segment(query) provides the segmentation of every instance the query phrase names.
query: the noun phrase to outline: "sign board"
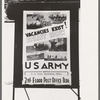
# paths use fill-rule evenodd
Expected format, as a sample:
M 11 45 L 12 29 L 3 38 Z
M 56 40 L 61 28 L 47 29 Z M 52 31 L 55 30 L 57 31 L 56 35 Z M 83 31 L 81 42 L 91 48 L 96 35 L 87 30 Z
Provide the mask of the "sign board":
M 23 53 L 22 59 L 23 69 L 23 74 L 22 85 L 41 85 L 39 84 L 48 85 L 71 85 L 71 74 L 70 55 L 70 11 L 68 10 L 63 10 L 61 11 L 23 11 Z
M 67 3 L 16 3 L 11 6 L 9 4 L 8 14 L 9 18 L 14 19 L 15 19 L 15 29 L 14 60 L 14 82 L 13 87 L 18 88 L 78 88 L 79 86 L 79 57 L 78 52 L 79 54 L 78 47 L 78 21 L 79 23 L 78 14 L 78 4 L 72 4 L 74 5 Z M 9 10 L 13 10 L 12 12 Z

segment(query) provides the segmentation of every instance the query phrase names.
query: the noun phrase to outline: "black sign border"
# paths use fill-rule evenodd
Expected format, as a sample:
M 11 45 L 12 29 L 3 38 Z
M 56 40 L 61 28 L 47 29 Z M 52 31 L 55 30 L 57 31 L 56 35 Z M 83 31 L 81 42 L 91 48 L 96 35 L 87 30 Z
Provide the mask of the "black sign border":
M 62 5 L 59 9 L 57 5 L 56 6 L 52 8 L 51 6 L 46 4 L 47 5 L 43 4 L 45 5 L 42 4 L 43 7 L 39 7 L 38 3 L 36 6 L 35 4 L 30 6 L 30 9 L 27 8 L 25 4 L 24 6 L 26 7 L 22 7 L 25 9 L 22 9 L 19 13 L 18 11 L 18 15 L 21 15 L 17 17 L 19 18 L 16 18 L 15 23 L 15 37 L 14 54 L 14 72 L 13 83 L 13 87 L 20 88 L 79 88 L 79 13 L 78 8 L 74 9 L 68 8 L 68 6 L 63 7 L 63 3 Z M 52 11 L 57 10 L 55 11 L 64 10 L 69 10 L 70 12 L 70 58 L 72 76 L 71 75 L 72 79 L 72 84 L 71 86 L 67 85 L 58 85 L 60 86 L 56 85 L 22 85 L 22 77 L 23 73 L 22 69 L 23 67 L 22 62 L 23 40 L 23 12 L 24 10 L 41 11 L 46 11 L 48 10 Z

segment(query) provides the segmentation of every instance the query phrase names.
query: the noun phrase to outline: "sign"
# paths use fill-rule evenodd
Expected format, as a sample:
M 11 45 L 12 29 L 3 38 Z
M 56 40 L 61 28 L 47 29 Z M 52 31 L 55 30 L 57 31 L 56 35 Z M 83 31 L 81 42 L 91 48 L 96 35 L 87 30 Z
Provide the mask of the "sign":
M 41 85 L 39 84 L 48 85 L 57 85 L 55 86 L 64 85 L 71 85 L 71 73 L 70 54 L 70 11 L 68 10 L 62 11 L 23 11 L 23 46 L 22 53 L 23 51 L 22 60 L 23 76 L 22 81 L 22 85 Z

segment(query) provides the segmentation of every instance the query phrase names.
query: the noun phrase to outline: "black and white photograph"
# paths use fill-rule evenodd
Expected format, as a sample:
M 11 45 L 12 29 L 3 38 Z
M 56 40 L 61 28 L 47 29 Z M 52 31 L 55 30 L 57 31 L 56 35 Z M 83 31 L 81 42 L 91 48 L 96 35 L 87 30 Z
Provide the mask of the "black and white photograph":
M 67 51 L 67 38 L 56 38 L 58 39 L 53 39 L 48 41 L 37 43 L 35 43 L 31 46 L 27 46 L 26 49 L 26 53 L 32 53 L 33 51 L 33 53 L 37 51 L 53 51 L 51 52 L 55 51 L 59 51 L 57 52 L 62 51 Z
M 28 61 L 31 60 L 43 59 L 48 60 L 67 60 L 67 38 L 56 38 L 58 39 L 54 39 L 47 41 L 33 44 L 32 46 L 28 46 L 26 47 L 27 59 Z
M 51 26 L 53 24 L 59 24 L 64 22 L 67 18 L 68 17 L 64 14 L 59 12 L 54 12 L 52 13 L 39 13 L 27 14 L 27 29 L 35 29 L 42 28 L 47 26 Z
M 61 100 L 99 100 L 98 85 L 98 69 L 99 71 L 98 64 L 98 6 L 98 0 L 2 0 L 2 70 L 1 68 L 2 76 L 2 100 Z

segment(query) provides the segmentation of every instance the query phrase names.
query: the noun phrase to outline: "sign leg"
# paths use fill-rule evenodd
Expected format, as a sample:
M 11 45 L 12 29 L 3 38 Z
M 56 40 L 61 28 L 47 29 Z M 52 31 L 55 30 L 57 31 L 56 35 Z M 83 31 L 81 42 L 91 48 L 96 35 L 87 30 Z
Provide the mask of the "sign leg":
M 15 100 L 15 87 L 13 87 L 13 96 L 12 100 Z
M 78 100 L 82 99 L 80 97 L 80 88 L 79 87 L 77 88 L 78 92 L 77 94 L 71 87 L 71 89 L 75 94 L 78 98 Z
M 82 99 L 80 97 L 80 87 L 78 87 L 78 100 Z
M 30 100 L 29 96 L 25 87 L 24 89 L 27 96 L 28 100 Z

